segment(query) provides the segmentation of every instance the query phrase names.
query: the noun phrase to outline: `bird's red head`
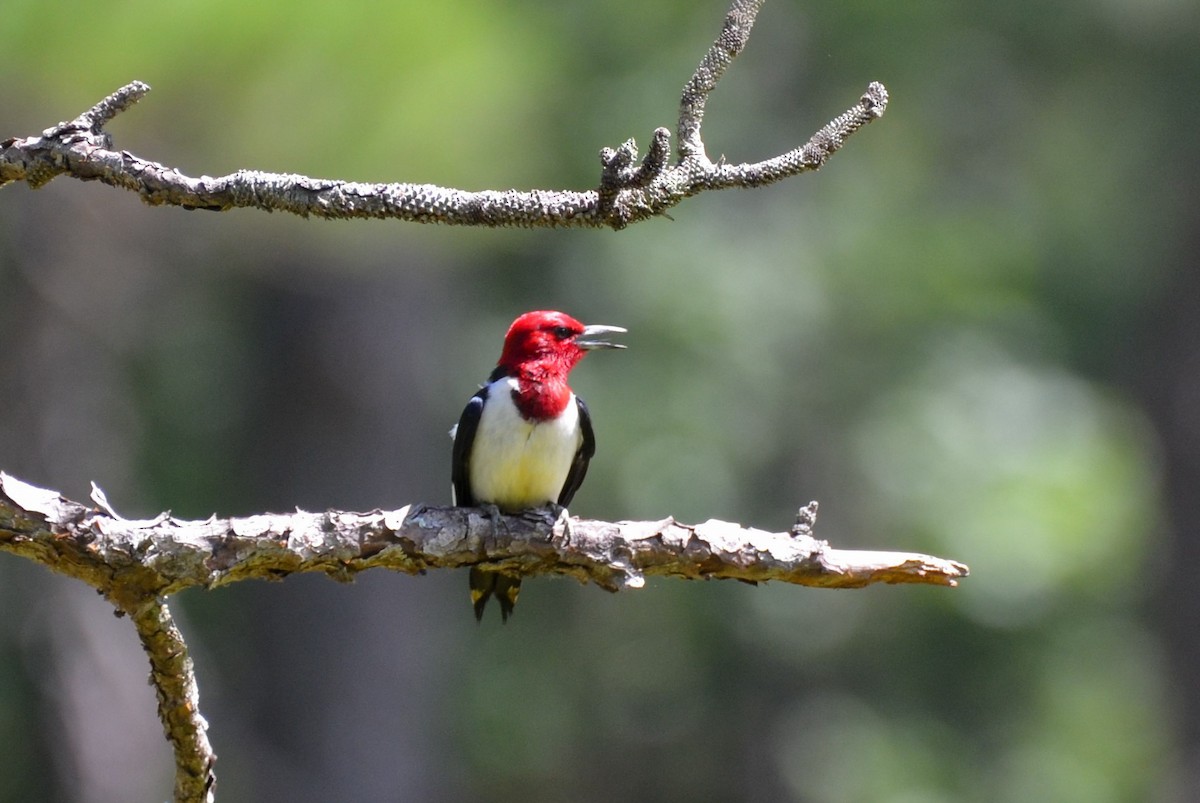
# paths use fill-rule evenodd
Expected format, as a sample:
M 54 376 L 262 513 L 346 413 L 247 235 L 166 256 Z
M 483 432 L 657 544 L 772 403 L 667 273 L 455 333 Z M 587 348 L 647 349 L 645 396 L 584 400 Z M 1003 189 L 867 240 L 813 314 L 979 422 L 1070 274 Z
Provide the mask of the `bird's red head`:
M 587 326 L 561 311 L 529 311 L 518 317 L 509 328 L 498 365 L 510 375 L 539 381 L 552 380 L 564 380 L 569 372 L 582 358 L 587 350 L 602 348 L 625 348 L 602 339 L 602 335 L 627 331 L 619 327 L 599 325 Z

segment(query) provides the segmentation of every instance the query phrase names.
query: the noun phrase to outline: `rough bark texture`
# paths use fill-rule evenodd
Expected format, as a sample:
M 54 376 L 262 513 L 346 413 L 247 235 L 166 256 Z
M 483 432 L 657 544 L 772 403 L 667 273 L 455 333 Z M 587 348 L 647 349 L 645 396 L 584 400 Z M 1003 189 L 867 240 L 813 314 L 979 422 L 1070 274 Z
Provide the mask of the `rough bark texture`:
M 814 502 L 802 509 L 795 526 L 787 532 L 769 532 L 717 520 L 687 526 L 670 518 L 648 522 L 609 522 L 560 517 L 537 511 L 522 515 L 495 515 L 484 509 L 412 505 L 393 511 L 266 514 L 242 518 L 176 519 L 167 512 L 148 520 L 129 520 L 115 514 L 97 491 L 97 506 L 86 506 L 0 473 L 0 549 L 21 555 L 94 586 L 123 611 L 137 611 L 148 601 L 192 587 L 213 588 L 248 578 L 279 579 L 298 572 L 322 572 L 346 582 L 366 569 L 385 568 L 414 574 L 437 568 L 461 568 L 485 563 L 526 577 L 559 573 L 612 590 L 643 586 L 645 575 L 785 582 L 810 586 L 852 588 L 879 582 L 953 585 L 968 572 L 962 564 L 921 554 L 834 549 L 811 535 L 817 507 Z

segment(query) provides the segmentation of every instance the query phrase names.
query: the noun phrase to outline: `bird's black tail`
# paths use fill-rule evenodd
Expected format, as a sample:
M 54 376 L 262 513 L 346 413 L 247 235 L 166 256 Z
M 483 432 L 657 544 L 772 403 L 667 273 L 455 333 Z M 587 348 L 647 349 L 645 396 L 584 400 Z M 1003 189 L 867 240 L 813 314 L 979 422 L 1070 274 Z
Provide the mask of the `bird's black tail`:
M 494 595 L 499 603 L 503 622 L 507 622 L 514 609 L 520 590 L 521 582 L 520 578 L 498 572 L 484 570 L 473 566 L 469 571 L 470 596 L 477 621 L 481 621 L 488 601 Z

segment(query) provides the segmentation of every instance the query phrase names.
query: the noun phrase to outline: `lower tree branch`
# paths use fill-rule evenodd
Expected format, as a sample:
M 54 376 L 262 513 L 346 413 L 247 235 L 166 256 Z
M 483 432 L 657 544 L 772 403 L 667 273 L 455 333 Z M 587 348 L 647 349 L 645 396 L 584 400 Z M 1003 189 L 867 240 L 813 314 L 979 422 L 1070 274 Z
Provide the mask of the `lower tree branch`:
M 714 519 L 692 526 L 673 520 L 607 522 L 552 515 L 544 510 L 496 517 L 484 509 L 409 505 L 394 511 L 264 514 L 242 518 L 176 519 L 167 512 L 146 521 L 121 518 L 96 494 L 97 507 L 89 507 L 0 473 L 0 547 L 92 584 L 123 611 L 138 610 L 145 600 L 166 596 L 190 587 L 214 588 L 248 578 L 277 579 L 299 572 L 320 572 L 347 581 L 363 570 L 383 568 L 414 574 L 437 568 L 460 568 L 482 564 L 526 577 L 555 574 L 592 582 L 608 590 L 642 587 L 646 575 L 781 582 L 820 587 L 859 587 L 878 582 L 953 585 L 969 571 L 960 563 L 920 554 L 836 549 L 812 536 L 816 503 L 802 509 L 795 526 L 785 532 L 770 532 Z
M 969 572 L 962 563 L 921 554 L 837 549 L 813 536 L 817 503 L 801 508 L 794 526 L 785 532 L 769 532 L 717 520 L 687 526 L 671 518 L 646 522 L 585 520 L 544 511 L 502 516 L 483 509 L 410 505 L 394 511 L 265 514 L 241 518 L 177 519 L 168 512 L 150 519 L 130 520 L 119 515 L 95 486 L 90 507 L 0 472 L 0 548 L 92 585 L 133 621 L 148 656 L 164 729 L 175 753 L 177 801 L 212 801 L 214 792 L 214 755 L 200 710 L 192 660 L 163 598 L 189 587 L 213 588 L 249 578 L 278 579 L 298 572 L 323 572 L 343 582 L 372 567 L 413 573 L 483 564 L 525 577 L 548 574 L 567 575 L 612 591 L 643 587 L 646 576 L 734 579 L 755 583 L 772 580 L 827 588 L 855 588 L 874 583 L 920 583 L 953 586 Z

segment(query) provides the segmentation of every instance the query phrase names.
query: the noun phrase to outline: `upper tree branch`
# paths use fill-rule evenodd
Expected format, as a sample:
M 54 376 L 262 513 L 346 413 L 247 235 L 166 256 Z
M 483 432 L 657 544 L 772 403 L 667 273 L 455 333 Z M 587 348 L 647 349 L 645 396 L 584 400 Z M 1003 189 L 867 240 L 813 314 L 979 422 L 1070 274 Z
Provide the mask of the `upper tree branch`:
M 616 229 L 666 212 L 687 197 L 707 190 L 759 186 L 821 167 L 852 133 L 883 114 L 889 97 L 882 84 L 872 82 L 858 103 L 823 127 L 805 144 L 785 154 L 758 163 L 714 164 L 706 157 L 700 129 L 708 97 L 735 56 L 744 48 L 763 0 L 734 0 L 719 35 L 682 91 L 677 128 L 678 160 L 670 165 L 669 130 L 656 128 L 646 158 L 635 168 L 638 152 L 633 138 L 616 149 L 602 149 L 600 185 L 591 191 L 549 190 L 468 191 L 427 184 L 353 182 L 247 170 L 220 177 L 190 177 L 173 168 L 115 149 L 103 126 L 144 96 L 150 88 L 139 80 L 126 85 L 72 121 L 62 123 L 36 136 L 0 141 L 0 185 L 23 180 L 35 189 L 60 174 L 104 183 L 139 193 L 144 202 L 218 211 L 246 207 L 328 218 L 386 218 L 457 225 L 540 227 L 610 227 Z

